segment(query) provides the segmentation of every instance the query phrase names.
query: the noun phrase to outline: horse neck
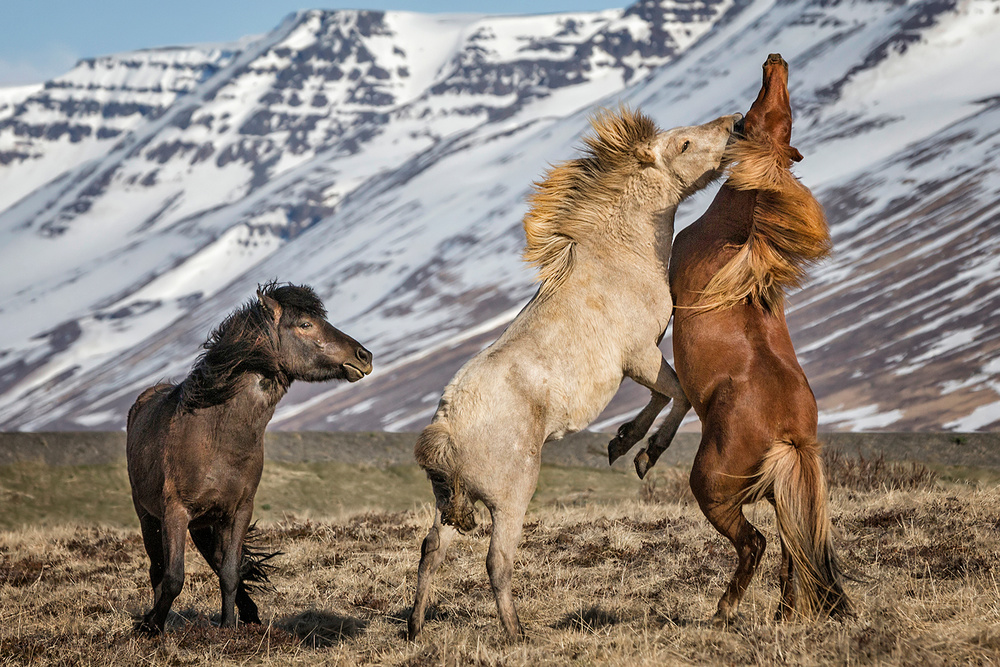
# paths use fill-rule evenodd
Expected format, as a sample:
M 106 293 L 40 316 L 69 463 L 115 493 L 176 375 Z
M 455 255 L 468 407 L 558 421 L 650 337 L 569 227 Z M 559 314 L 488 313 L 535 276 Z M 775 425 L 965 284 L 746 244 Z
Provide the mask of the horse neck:
M 725 242 L 739 245 L 745 242 L 750 236 L 753 226 L 757 191 L 737 190 L 726 182 L 722 187 L 708 208 L 698 222 L 706 234 Z
M 664 208 L 639 201 L 632 201 L 621 206 L 609 214 L 607 222 L 594 237 L 581 244 L 580 255 L 595 274 L 605 276 L 612 285 L 627 279 L 639 289 L 655 292 L 659 288 L 666 289 L 667 269 L 670 255 L 676 206 Z
M 287 391 L 291 381 L 267 378 L 257 373 L 247 371 L 238 382 L 238 388 L 234 395 L 221 406 L 221 413 L 226 422 L 230 432 L 240 431 L 248 435 L 262 432 L 272 417 L 277 404 Z

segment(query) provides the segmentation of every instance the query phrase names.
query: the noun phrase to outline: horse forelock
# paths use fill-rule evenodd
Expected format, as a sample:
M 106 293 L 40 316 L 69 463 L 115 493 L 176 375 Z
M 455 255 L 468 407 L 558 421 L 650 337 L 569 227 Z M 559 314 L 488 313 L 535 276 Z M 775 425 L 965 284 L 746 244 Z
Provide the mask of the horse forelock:
M 270 282 L 261 287 L 261 293 L 274 299 L 285 309 L 294 309 L 307 315 L 323 319 L 327 317 L 327 312 L 322 301 L 313 289 L 309 286 L 288 284 L 280 285 L 274 282 Z
M 205 350 L 197 359 L 190 373 L 182 384 L 181 407 L 188 410 L 216 405 L 230 399 L 236 393 L 241 375 L 250 372 L 259 373 L 269 378 L 276 378 L 282 372 L 278 363 L 277 330 L 271 312 L 256 298 L 231 313 L 211 333 L 203 346 Z
M 831 249 L 829 231 L 822 207 L 811 193 L 790 171 L 792 147 L 773 142 L 769 137 L 750 137 L 733 142 L 726 150 L 726 159 L 729 163 L 729 178 L 725 185 L 737 190 L 757 192 L 749 237 L 733 258 L 709 282 L 695 306 L 701 310 L 712 310 L 731 307 L 745 301 L 773 312 L 782 307 L 786 289 L 800 286 L 810 265 L 825 257 Z
M 584 138 L 583 156 L 554 165 L 542 180 L 535 182 L 533 191 L 529 198 L 530 208 L 523 221 L 526 237 L 524 260 L 536 266 L 543 292 L 553 289 L 561 283 L 572 268 L 575 257 L 574 246 L 591 232 L 598 222 L 598 213 L 603 205 L 611 205 L 632 176 L 637 172 L 640 166 L 635 150 L 638 146 L 655 138 L 659 131 L 654 122 L 641 112 L 622 107 L 615 111 L 605 109 L 598 112 L 591 118 L 592 134 Z

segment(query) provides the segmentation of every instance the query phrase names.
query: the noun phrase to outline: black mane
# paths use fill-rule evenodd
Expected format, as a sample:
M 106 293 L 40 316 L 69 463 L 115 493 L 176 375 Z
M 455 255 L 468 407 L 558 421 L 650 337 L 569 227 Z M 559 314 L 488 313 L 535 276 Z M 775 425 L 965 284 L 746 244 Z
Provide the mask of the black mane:
M 218 327 L 213 330 L 202 347 L 206 350 L 199 356 L 186 379 L 179 385 L 181 409 L 188 411 L 213 406 L 226 402 L 236 394 L 241 377 L 247 373 L 258 373 L 271 383 L 274 389 L 286 390 L 291 381 L 279 366 L 278 359 L 278 330 L 272 314 L 260 297 L 256 297 L 228 315 Z M 258 287 L 258 294 L 274 299 L 282 308 L 282 318 L 292 311 L 326 319 L 326 311 L 320 299 L 310 287 L 287 284 L 281 285 L 272 281 Z

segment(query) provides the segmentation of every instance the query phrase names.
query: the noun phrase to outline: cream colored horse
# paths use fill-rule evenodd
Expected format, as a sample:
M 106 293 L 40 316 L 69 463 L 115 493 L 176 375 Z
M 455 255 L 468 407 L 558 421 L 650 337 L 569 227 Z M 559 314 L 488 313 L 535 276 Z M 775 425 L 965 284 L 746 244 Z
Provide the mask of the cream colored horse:
M 555 166 L 535 189 L 524 223 L 527 239 L 525 258 L 539 267 L 540 289 L 496 342 L 466 363 L 446 388 L 433 422 L 420 434 L 414 456 L 431 479 L 437 504 L 435 521 L 422 545 L 415 602 L 408 626 L 408 637 L 415 638 L 423 626 L 432 578 L 457 530 L 466 531 L 475 527 L 473 504 L 481 500 L 491 512 L 493 527 L 486 565 L 502 623 L 512 639 L 522 632 L 511 592 L 514 553 L 521 537 L 524 514 L 537 484 L 542 444 L 586 427 L 609 403 L 626 375 L 650 389 L 663 407 L 671 398 L 684 398 L 676 376 L 657 348 L 673 309 L 666 274 L 677 204 L 715 177 L 738 114 L 720 118 L 704 125 L 661 132 L 644 114 L 622 109 L 596 115 L 583 157 Z M 689 404 L 681 399 L 682 413 L 671 412 L 663 429 L 671 438 Z

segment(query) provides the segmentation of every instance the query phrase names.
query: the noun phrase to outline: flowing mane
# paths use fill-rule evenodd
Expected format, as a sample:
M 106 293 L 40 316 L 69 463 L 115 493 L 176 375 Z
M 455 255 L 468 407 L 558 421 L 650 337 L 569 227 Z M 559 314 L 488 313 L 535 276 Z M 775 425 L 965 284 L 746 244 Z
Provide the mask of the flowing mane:
M 745 301 L 771 312 L 782 307 L 785 289 L 800 286 L 808 267 L 828 254 L 832 245 L 823 209 L 812 194 L 790 171 L 792 148 L 775 143 L 769 137 L 751 137 L 733 142 L 726 152 L 726 159 L 731 161 L 730 175 L 726 185 L 737 190 L 758 190 L 750 235 L 735 255 L 709 282 L 694 308 L 705 311 L 729 308 Z
M 187 411 L 217 405 L 230 399 L 236 393 L 240 376 L 252 371 L 284 385 L 290 384 L 278 364 L 277 327 L 271 312 L 258 296 L 233 312 L 212 332 L 203 346 L 206 351 L 199 356 L 187 378 L 179 385 L 181 409 Z M 326 313 L 323 303 L 309 286 L 283 285 L 270 282 L 259 287 L 259 294 L 274 299 L 285 310 L 297 311 L 325 319 Z
M 575 246 L 599 221 L 599 205 L 612 203 L 629 179 L 641 167 L 635 151 L 638 146 L 655 138 L 659 131 L 654 122 L 646 115 L 623 106 L 616 111 L 600 110 L 590 119 L 593 134 L 584 138 L 583 156 L 553 166 L 542 181 L 534 182 L 534 190 L 529 197 L 531 208 L 523 220 L 527 243 L 522 258 L 537 267 L 542 293 L 548 292 L 559 286 L 572 269 L 575 257 Z

